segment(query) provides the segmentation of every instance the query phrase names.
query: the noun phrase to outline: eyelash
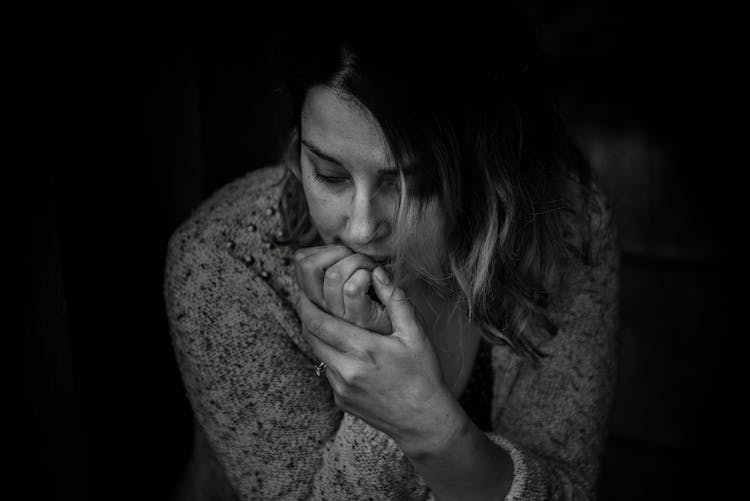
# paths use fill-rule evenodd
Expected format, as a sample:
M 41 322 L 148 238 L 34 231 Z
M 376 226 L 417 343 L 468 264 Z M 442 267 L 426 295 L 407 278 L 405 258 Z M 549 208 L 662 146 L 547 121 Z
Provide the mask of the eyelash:
M 317 170 L 313 169 L 313 175 L 316 180 L 321 183 L 326 184 L 336 184 L 336 185 L 345 183 L 348 179 L 343 177 L 327 176 L 320 174 Z
M 345 177 L 330 176 L 326 176 L 321 174 L 314 168 L 312 171 L 314 179 L 322 184 L 339 185 L 346 183 L 349 179 Z M 400 183 L 395 180 L 390 180 L 383 183 L 383 187 L 398 189 Z

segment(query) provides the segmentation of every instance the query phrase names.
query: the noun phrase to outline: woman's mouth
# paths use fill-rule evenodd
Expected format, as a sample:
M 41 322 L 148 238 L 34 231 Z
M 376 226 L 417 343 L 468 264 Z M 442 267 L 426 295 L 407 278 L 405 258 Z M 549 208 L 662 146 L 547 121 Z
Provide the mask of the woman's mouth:
M 372 255 L 364 252 L 360 252 L 354 251 L 369 258 L 377 264 L 379 265 L 383 265 L 387 264 L 391 262 L 391 257 L 387 255 Z

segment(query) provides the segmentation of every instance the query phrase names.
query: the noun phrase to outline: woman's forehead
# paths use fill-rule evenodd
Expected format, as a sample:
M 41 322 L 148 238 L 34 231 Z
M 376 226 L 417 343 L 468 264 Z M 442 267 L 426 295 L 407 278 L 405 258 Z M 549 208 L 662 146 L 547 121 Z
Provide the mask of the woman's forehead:
M 301 114 L 301 138 L 304 143 L 336 160 L 345 167 L 354 168 L 372 169 L 376 171 L 389 169 L 388 149 L 381 130 L 371 113 L 355 100 L 330 87 L 317 86 L 308 90 Z

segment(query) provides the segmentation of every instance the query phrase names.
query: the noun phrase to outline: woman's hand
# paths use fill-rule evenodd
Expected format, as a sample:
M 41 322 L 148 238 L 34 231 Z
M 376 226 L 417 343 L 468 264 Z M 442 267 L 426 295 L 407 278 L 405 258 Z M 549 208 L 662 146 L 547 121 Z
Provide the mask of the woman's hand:
M 315 282 L 323 282 L 328 273 L 309 263 L 304 265 L 305 258 L 300 254 L 297 263 L 298 279 L 302 288 L 297 307 L 303 326 L 303 332 L 317 357 L 327 365 L 326 375 L 332 387 L 336 404 L 342 409 L 358 417 L 392 437 L 408 455 L 409 450 L 420 451 L 437 448 L 455 433 L 455 424 L 458 420 L 455 401 L 443 380 L 439 363 L 432 346 L 416 317 L 414 309 L 403 290 L 393 286 L 382 268 L 375 268 L 373 284 L 377 296 L 383 303 L 392 328 L 388 335 L 380 335 L 352 323 L 331 312 L 345 312 L 351 301 L 347 302 L 345 293 L 340 296 L 333 291 L 333 284 L 315 287 Z M 346 261 L 338 270 L 348 269 L 356 259 L 347 249 L 331 247 L 316 253 L 315 263 L 338 263 Z M 333 283 L 347 284 L 339 278 Z
M 372 271 L 377 265 L 374 261 L 365 255 L 354 253 L 344 246 L 333 245 L 307 248 L 298 250 L 295 254 L 295 265 L 297 282 L 310 300 L 329 313 L 360 327 L 383 334 L 390 334 L 392 330 L 390 320 L 383 306 L 370 298 L 367 293 L 372 283 Z

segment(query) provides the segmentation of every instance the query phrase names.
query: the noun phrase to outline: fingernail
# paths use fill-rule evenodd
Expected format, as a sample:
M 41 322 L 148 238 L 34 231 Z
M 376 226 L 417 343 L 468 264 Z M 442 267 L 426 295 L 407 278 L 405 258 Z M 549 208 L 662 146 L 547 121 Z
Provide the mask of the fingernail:
M 374 273 L 377 279 L 382 283 L 386 285 L 390 285 L 391 281 L 387 273 L 386 272 L 382 267 L 379 267 L 374 270 Z

